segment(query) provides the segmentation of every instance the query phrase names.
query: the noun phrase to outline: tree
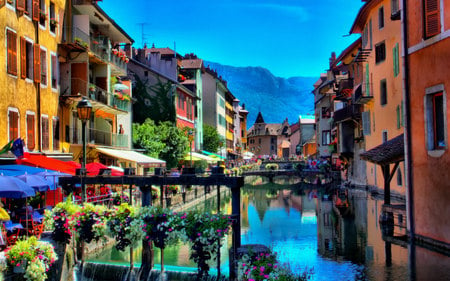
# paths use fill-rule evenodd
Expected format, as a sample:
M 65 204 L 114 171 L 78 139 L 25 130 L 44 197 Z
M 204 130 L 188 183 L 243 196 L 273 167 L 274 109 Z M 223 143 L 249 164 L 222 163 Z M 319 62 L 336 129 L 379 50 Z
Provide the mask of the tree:
M 142 124 L 148 118 L 152 119 L 157 124 L 167 121 L 174 123 L 176 122 L 176 113 L 174 100 L 173 85 L 170 81 L 163 83 L 158 76 L 158 82 L 153 85 L 148 85 L 149 83 L 148 79 L 142 80 L 136 73 L 134 76 L 135 84 L 134 82 L 133 92 L 137 102 L 133 104 L 134 122 Z
M 203 124 L 203 147 L 205 150 L 210 152 L 217 153 L 219 149 L 222 145 L 224 141 L 223 140 L 223 139 L 219 134 L 216 128 L 207 124 Z
M 133 124 L 133 141 L 136 147 L 145 149 L 149 156 L 161 159 L 166 161 L 166 167 L 171 168 L 176 167 L 179 159 L 182 159 L 189 150 L 189 141 L 185 129 L 181 129 L 177 127 L 172 123 L 167 121 L 165 122 L 161 122 L 158 126 L 152 119 L 148 119 L 142 124 Z

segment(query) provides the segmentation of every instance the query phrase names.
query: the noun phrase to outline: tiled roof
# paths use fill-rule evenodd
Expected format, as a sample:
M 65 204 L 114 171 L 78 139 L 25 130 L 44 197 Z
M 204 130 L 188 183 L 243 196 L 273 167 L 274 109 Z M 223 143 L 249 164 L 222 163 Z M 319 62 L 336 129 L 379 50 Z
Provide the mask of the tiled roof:
M 203 62 L 203 60 L 201 59 L 185 59 L 183 60 L 182 61 L 182 68 L 189 69 L 198 69 L 202 68 Z
M 153 53 L 159 52 L 162 55 L 174 55 L 175 53 L 174 51 L 169 48 L 165 47 L 167 48 L 155 48 L 153 47 L 145 50 L 148 52 Z
M 402 134 L 392 139 L 365 152 L 360 155 L 361 159 L 377 164 L 382 165 L 390 164 L 395 162 L 404 161 L 404 135 Z

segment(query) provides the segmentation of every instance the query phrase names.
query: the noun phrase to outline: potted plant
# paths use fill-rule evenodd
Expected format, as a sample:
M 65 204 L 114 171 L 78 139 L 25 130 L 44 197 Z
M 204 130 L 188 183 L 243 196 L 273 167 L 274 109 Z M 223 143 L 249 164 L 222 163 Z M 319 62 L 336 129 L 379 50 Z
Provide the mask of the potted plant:
M 177 194 L 178 190 L 179 189 L 177 185 L 171 185 L 167 186 L 168 193 L 169 192 L 175 195 Z
M 104 216 L 106 212 L 106 207 L 99 205 L 94 205 L 87 202 L 78 212 L 74 214 L 74 229 L 78 236 L 80 240 L 89 243 L 93 240 L 98 241 L 105 238 L 106 230 L 106 225 L 105 221 Z
M 72 237 L 73 219 L 73 215 L 79 211 L 80 207 L 79 205 L 73 203 L 71 199 L 72 196 L 68 196 L 67 201 L 59 203 L 50 211 L 45 211 L 44 221 L 44 225 L 46 230 L 52 230 L 52 238 L 57 242 L 68 244 Z
M 130 206 L 125 202 L 107 214 L 107 227 L 108 235 L 118 241 L 118 242 L 115 246 L 117 250 L 124 251 L 126 247 L 138 241 L 142 240 L 144 234 L 142 230 L 143 224 L 142 219 L 138 216 L 134 207 Z
M 44 281 L 47 277 L 46 273 L 57 258 L 57 256 L 52 245 L 47 242 L 38 241 L 36 237 L 33 236 L 25 240 L 18 240 L 15 245 L 8 249 L 5 256 L 6 256 L 7 263 L 9 268 L 16 273 L 22 273 L 24 278 L 29 281 Z
M 50 24 L 53 26 L 55 26 L 59 23 L 58 22 L 55 18 L 51 18 L 50 20 Z

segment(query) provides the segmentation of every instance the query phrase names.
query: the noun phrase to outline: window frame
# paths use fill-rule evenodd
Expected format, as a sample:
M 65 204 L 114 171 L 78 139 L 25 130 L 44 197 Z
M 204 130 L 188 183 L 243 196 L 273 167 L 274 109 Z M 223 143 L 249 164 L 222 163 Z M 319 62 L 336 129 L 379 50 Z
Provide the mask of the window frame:
M 378 26 L 379 30 L 382 30 L 384 28 L 385 24 L 384 7 L 385 6 L 381 6 L 378 10 Z
M 50 142 L 50 133 L 49 129 L 50 127 L 50 123 L 49 116 L 45 114 L 42 114 L 41 117 L 41 128 L 40 126 L 41 134 L 41 148 L 42 150 L 46 150 L 48 151 L 50 147 L 49 140 Z M 44 120 L 46 120 L 47 128 L 47 132 L 44 131 L 44 124 L 45 124 Z M 47 137 L 49 139 L 44 139 Z
M 7 74 L 11 75 L 15 77 L 18 77 L 18 57 L 17 53 L 18 47 L 18 43 L 17 45 L 18 39 L 17 33 L 16 31 L 12 29 L 7 27 L 5 36 L 6 40 L 6 46 Z
M 54 52 L 50 52 L 50 72 L 51 79 L 50 83 L 51 88 L 53 91 L 57 91 L 58 89 L 59 80 L 59 76 L 58 67 L 59 69 L 58 62 L 58 57 L 56 53 Z M 55 66 L 53 63 L 53 58 L 55 58 Z M 55 79 L 55 85 L 53 85 L 54 81 Z M 54 80 L 54 76 L 55 74 L 55 78 Z
M 54 116 L 52 119 L 52 142 L 53 151 L 58 151 L 60 148 L 60 144 L 61 138 L 59 118 L 60 117 Z
M 321 138 L 322 145 L 329 145 L 331 142 L 331 130 L 323 130 L 322 133 L 322 140 Z
M 381 79 L 380 82 L 380 105 L 383 106 L 387 105 L 388 101 L 387 84 L 387 80 L 385 79 Z
M 385 61 L 386 59 L 386 46 L 385 41 L 384 41 L 377 43 L 375 46 L 375 63 L 378 64 L 379 64 Z
M 447 105 L 447 95 L 443 84 L 439 84 L 425 89 L 424 102 L 424 108 L 425 116 L 424 125 L 426 140 L 426 147 L 429 155 L 433 157 L 440 157 L 444 153 L 448 146 L 447 127 L 447 118 L 446 113 Z M 435 101 L 436 96 L 442 96 L 442 106 L 441 111 L 443 119 L 442 122 L 443 122 L 442 131 L 444 145 L 440 145 L 437 143 L 436 132 L 436 123 L 435 119 L 436 113 L 437 108 L 436 107 Z

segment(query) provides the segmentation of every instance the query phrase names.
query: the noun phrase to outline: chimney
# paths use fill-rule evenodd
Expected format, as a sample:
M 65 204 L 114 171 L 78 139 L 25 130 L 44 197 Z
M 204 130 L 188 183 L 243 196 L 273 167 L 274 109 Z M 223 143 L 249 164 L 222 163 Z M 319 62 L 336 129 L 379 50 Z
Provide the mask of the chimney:
M 334 51 L 333 53 L 332 51 L 331 56 L 329 60 L 329 63 L 330 69 L 331 67 L 336 60 L 336 55 Z

